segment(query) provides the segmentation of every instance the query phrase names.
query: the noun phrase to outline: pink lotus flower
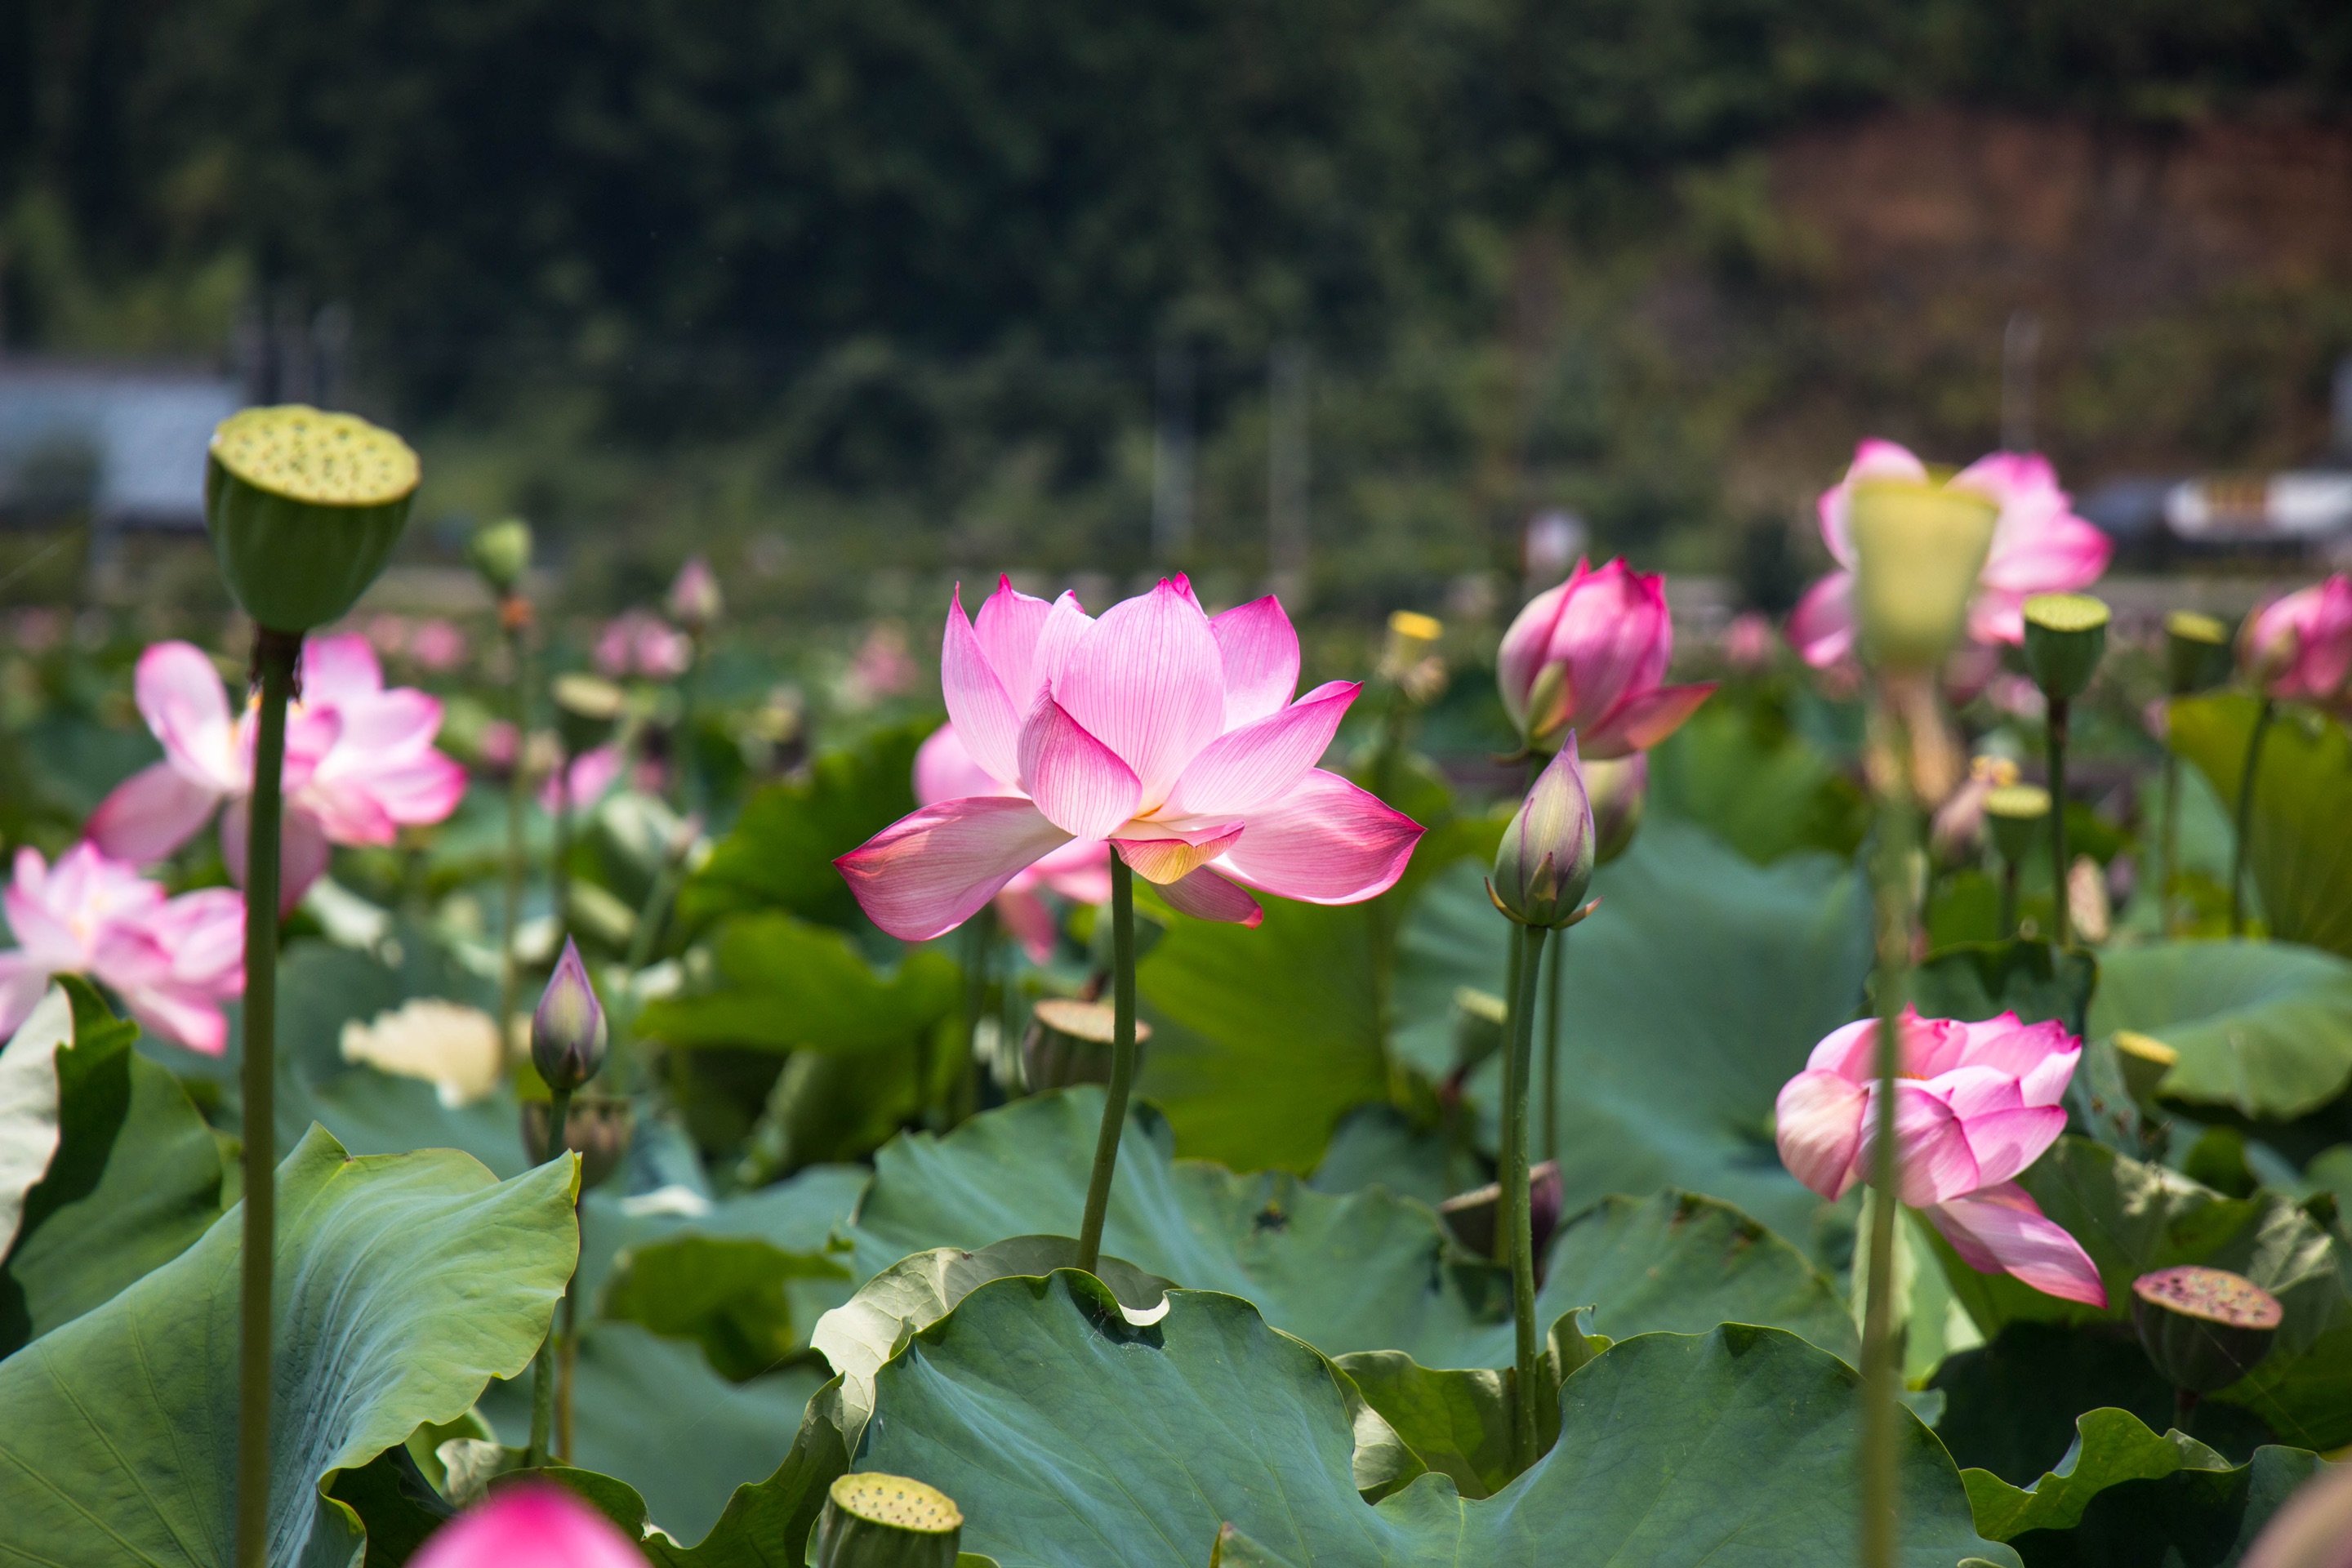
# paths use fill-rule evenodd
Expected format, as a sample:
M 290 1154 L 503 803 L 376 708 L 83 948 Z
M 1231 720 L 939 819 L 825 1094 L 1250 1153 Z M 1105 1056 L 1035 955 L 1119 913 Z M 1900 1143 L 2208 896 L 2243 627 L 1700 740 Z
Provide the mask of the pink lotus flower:
M 1360 687 L 1329 682 L 1293 702 L 1300 659 L 1296 634 L 1276 599 L 1268 596 L 1209 618 L 1181 576 L 1090 619 L 1070 594 L 1051 604 L 1000 585 L 971 622 L 957 595 L 946 619 L 941 682 L 957 738 L 992 785 L 991 792 L 928 804 L 835 862 L 870 918 L 902 941 L 928 941 L 961 923 L 1024 872 L 1068 845 L 1108 842 L 1176 908 L 1201 918 L 1255 925 L 1263 912 L 1245 888 L 1325 905 L 1358 902 L 1387 889 L 1401 874 L 1423 829 L 1350 782 L 1315 766 Z
M 408 656 L 421 668 L 429 672 L 443 673 L 456 668 L 463 664 L 469 650 L 465 633 L 447 619 L 435 617 L 419 623 L 409 637 Z
M 1506 710 L 1529 746 L 1556 750 L 1562 733 L 1574 730 L 1582 756 L 1594 761 L 1620 757 L 1654 746 L 1679 727 L 1716 688 L 1713 682 L 1671 688 L 1661 684 L 1672 658 L 1673 630 L 1660 575 L 1635 574 L 1621 557 L 1594 572 L 1581 560 L 1567 582 L 1536 595 L 1516 616 L 1499 645 L 1497 680 Z
M 347 634 L 307 641 L 301 663 L 302 697 L 289 708 L 282 786 L 285 792 L 281 902 L 289 910 L 326 867 L 330 845 L 390 845 L 402 826 L 438 823 L 454 811 L 467 786 L 462 767 L 432 747 L 443 716 L 439 700 L 415 689 L 384 689 L 377 660 L 365 637 Z M 206 655 L 185 642 L 150 646 L 139 662 L 134 686 L 139 709 L 165 750 L 165 760 L 129 778 L 103 801 L 88 824 L 88 837 L 110 856 L 137 865 L 161 860 L 201 829 L 222 803 L 221 851 L 233 876 L 243 877 L 257 708 L 233 720 L 220 678 Z
M 2241 663 L 2250 679 L 2273 699 L 2326 704 L 2342 700 L 2352 668 L 2352 580 L 2338 573 L 2321 583 L 2273 600 L 2248 617 L 2241 637 Z
M 646 1568 L 646 1559 L 618 1529 L 569 1491 L 543 1482 L 522 1482 L 502 1488 L 482 1503 L 443 1526 L 410 1561 L 411 1568 Z
M 1075 901 L 1100 905 L 1111 898 L 1108 845 L 1100 840 L 1073 840 L 1016 873 L 997 893 L 993 901 L 1000 919 L 1040 964 L 1052 955 L 1056 933 L 1055 920 L 1036 891 L 1042 886 Z M 1005 795 L 1008 788 L 978 766 L 949 722 L 930 734 L 917 753 L 912 784 L 918 804 L 927 806 L 954 800 Z
M 605 625 L 592 653 L 596 667 L 610 679 L 620 679 L 635 676 L 656 681 L 672 679 L 683 674 L 692 662 L 693 646 L 690 637 L 647 612 L 633 608 Z
M 538 799 L 542 809 L 551 815 L 565 807 L 576 813 L 594 805 L 620 780 L 625 760 L 620 746 L 608 742 L 586 750 L 575 756 L 560 782 L 569 789 L 568 801 L 559 787 L 558 774 L 551 771 L 541 785 Z
M 2055 1022 L 2023 1026 L 2012 1013 L 1981 1024 L 1925 1019 L 1906 1009 L 1896 1110 L 1900 1200 L 1922 1211 L 1970 1267 L 1983 1273 L 2008 1272 L 2046 1294 L 2105 1308 L 2106 1292 L 2095 1266 L 2071 1236 L 2047 1218 L 2015 1180 L 2058 1137 L 2067 1121 L 2061 1099 L 2080 1058 L 2081 1042 Z M 1876 1019 L 1850 1024 L 1826 1037 L 1777 1098 L 1778 1143 L 1784 1163 L 1807 1187 L 1833 1201 L 1869 1175 L 1875 1157 Z
M 2000 507 L 1995 532 L 1969 612 L 1969 633 L 1978 642 L 2016 645 L 2023 641 L 2022 604 L 2031 595 L 2084 589 L 2099 579 L 2113 554 L 2112 542 L 2096 527 L 2072 513 L 2068 494 L 2058 488 L 2051 464 L 2039 455 L 2001 452 L 1986 456 L 1948 481 L 1990 497 Z M 1853 650 L 1857 626 L 1852 595 L 1855 557 L 1849 527 L 1852 488 L 1860 480 L 1874 479 L 1927 480 L 1927 466 L 1906 448 L 1891 442 L 1868 438 L 1859 444 L 1846 476 L 1820 497 L 1817 506 L 1823 540 L 1841 568 L 1811 588 L 1790 616 L 1789 637 L 1806 662 L 1818 669 L 1836 664 Z
M 718 580 L 705 558 L 697 554 L 684 564 L 668 591 L 665 604 L 671 616 L 691 633 L 698 634 L 707 630 L 721 613 L 722 598 Z
M 0 1039 L 13 1033 L 37 1004 L 54 973 L 79 972 L 113 989 L 132 1016 L 157 1035 L 211 1056 L 224 1051 L 227 1026 L 218 1004 L 243 993 L 243 898 L 229 889 L 209 889 L 170 899 L 163 888 L 86 842 L 71 847 L 52 868 L 30 847 L 17 851 L 12 883 L 0 900 L 19 947 L 0 952 Z

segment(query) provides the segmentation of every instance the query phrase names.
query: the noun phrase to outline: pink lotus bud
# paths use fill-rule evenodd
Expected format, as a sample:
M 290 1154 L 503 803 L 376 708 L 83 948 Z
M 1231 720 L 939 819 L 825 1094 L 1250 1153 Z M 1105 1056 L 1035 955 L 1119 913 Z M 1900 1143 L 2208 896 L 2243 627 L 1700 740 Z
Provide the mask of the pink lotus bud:
M 1583 762 L 1582 771 L 1594 820 L 1596 866 L 1610 864 L 1626 851 L 1638 830 L 1645 810 L 1648 773 L 1647 752 L 1637 752 L 1627 758 Z
M 632 1542 L 602 1516 L 568 1491 L 546 1483 L 524 1482 L 503 1488 L 489 1499 L 441 1528 L 411 1560 L 411 1568 L 645 1568 L 646 1560 Z
M 666 604 L 673 619 L 698 636 L 706 631 L 722 613 L 722 595 L 716 577 L 704 558 L 698 555 L 687 561 L 669 590 Z
M 2321 583 L 2271 602 L 2248 617 L 2241 635 L 2240 664 L 2248 679 L 2273 699 L 2326 703 L 2341 700 L 2352 669 L 2352 580 L 2338 573 Z
M 1585 913 L 1581 902 L 1596 862 L 1594 816 L 1579 763 L 1575 735 L 1571 732 L 1529 792 L 1502 837 L 1489 889 L 1496 906 L 1517 923 L 1559 929 L 1573 923 Z
M 534 1015 L 531 1028 L 531 1049 L 534 1066 L 552 1090 L 574 1089 L 595 1075 L 604 1061 L 608 1025 L 574 942 L 570 938 Z
M 1596 759 L 1622 756 L 1654 745 L 1678 727 L 1715 689 L 1712 683 L 1672 688 L 1662 684 L 1672 657 L 1673 631 L 1661 575 L 1636 574 L 1621 558 L 1594 572 L 1580 564 L 1568 581 L 1535 596 L 1513 621 L 1498 650 L 1496 680 L 1507 710 L 1530 749 L 1549 750 L 1573 730 L 1586 752 Z

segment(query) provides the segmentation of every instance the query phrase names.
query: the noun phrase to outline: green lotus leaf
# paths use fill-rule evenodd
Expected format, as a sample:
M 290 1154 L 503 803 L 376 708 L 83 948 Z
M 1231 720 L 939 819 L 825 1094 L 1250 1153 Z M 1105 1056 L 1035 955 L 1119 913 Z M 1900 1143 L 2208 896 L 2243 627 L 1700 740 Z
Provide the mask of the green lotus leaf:
M 554 1163 L 502 1184 L 471 1158 L 448 1150 L 352 1159 L 322 1129 L 310 1134 L 279 1168 L 276 1377 L 269 1552 L 272 1562 L 344 1562 L 359 1544 L 357 1515 L 320 1495 L 338 1472 L 364 1465 L 423 1425 L 458 1417 L 494 1377 L 514 1377 L 531 1359 L 575 1260 L 574 1162 Z M 8 1549 L 27 1562 L 226 1564 L 231 1558 L 236 1413 L 240 1210 L 231 1210 L 189 1249 L 105 1303 L 0 1361 L 0 1405 L 10 1415 L 0 1447 L 0 1507 Z
M 2258 773 L 2247 862 L 2271 935 L 2352 957 L 2352 843 L 2343 827 L 2352 817 L 2352 738 L 2340 724 L 2306 710 L 2288 710 L 2268 729 Z M 2198 767 L 2234 817 L 2258 700 L 2244 693 L 2222 693 L 2174 700 L 2169 707 L 2168 736 L 2171 748 Z
M 1697 1562 L 1814 1565 L 1854 1556 L 1851 1461 L 1858 1415 L 1855 1373 L 1837 1360 L 1780 1331 L 1729 1325 L 1702 1336 L 1643 1335 L 1596 1356 L 1562 1385 L 1559 1441 L 1541 1461 L 1492 1500 L 1465 1500 L 1446 1476 L 1429 1474 L 1370 1507 L 1354 1486 L 1355 1444 L 1345 1391 L 1320 1355 L 1267 1326 L 1247 1301 L 1210 1292 L 1171 1290 L 1161 1320 L 1138 1327 L 1091 1277 L 1066 1271 L 983 1285 L 877 1373 L 876 1411 L 858 1464 L 925 1480 L 956 1498 L 966 1514 L 965 1544 L 1005 1564 L 1198 1568 L 1227 1523 L 1274 1560 L 1295 1564 L 1537 1565 Z M 1970 1555 L 2013 1565 L 2013 1553 L 1976 1535 L 1957 1470 L 1929 1433 L 1906 1415 L 1899 1419 L 1903 1563 L 1944 1568 Z
M 940 952 L 910 949 L 895 969 L 886 973 L 871 964 L 847 933 L 777 910 L 734 915 L 722 921 L 711 938 L 712 978 L 687 994 L 654 1000 L 642 1010 L 636 1026 L 643 1034 L 675 1047 L 721 1046 L 845 1053 L 907 1046 L 961 1005 L 956 963 Z
M 1979 1021 L 2012 1012 L 2026 1024 L 2057 1019 L 2077 1035 L 2084 1033 L 2084 1020 L 2102 979 L 2101 960 L 2083 950 L 2060 951 L 2051 944 L 2032 940 L 1960 943 L 1931 954 L 1911 975 L 1910 999 L 1923 1016 Z
M 1707 829 L 1759 866 L 1807 849 L 1826 849 L 1843 858 L 1853 855 L 1869 827 L 1869 804 L 1860 789 L 1839 771 L 1832 758 L 1793 731 L 1782 704 L 1767 700 L 1741 703 L 1720 692 L 1650 753 L 1650 809 L 1659 817 L 1674 817 Z
M 2352 1081 L 2352 961 L 2326 951 L 2283 942 L 2184 942 L 2116 949 L 2103 960 L 2102 984 L 2090 1015 L 2092 1032 L 2103 1037 L 2126 1028 L 2154 1037 L 2179 1054 L 2157 1088 L 2160 1096 L 2187 1104 L 2224 1108 L 2249 1118 L 2286 1121 L 2313 1112 L 2340 1098 Z

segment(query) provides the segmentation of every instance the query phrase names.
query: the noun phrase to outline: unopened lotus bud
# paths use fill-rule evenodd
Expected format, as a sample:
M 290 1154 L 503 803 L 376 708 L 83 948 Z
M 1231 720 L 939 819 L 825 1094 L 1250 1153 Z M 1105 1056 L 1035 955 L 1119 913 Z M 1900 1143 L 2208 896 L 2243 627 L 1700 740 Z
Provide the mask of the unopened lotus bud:
M 700 636 L 719 618 L 722 608 L 722 598 L 718 580 L 705 559 L 698 555 L 689 559 L 677 574 L 667 595 L 667 606 L 672 618 L 694 635 Z
M 1984 805 L 1985 819 L 1995 847 L 2004 860 L 2012 865 L 2020 864 L 2030 851 L 2047 837 L 2047 817 L 2053 805 L 2048 790 L 2034 784 L 2016 784 L 1995 787 L 1987 793 Z
M 416 455 L 399 437 L 355 416 L 292 405 L 247 409 L 222 422 L 211 437 L 205 495 L 207 524 L 220 566 L 232 594 L 260 626 L 280 633 L 303 633 L 341 617 L 380 574 L 403 531 L 422 472 Z
M 592 749 L 608 738 L 626 705 L 626 695 L 618 685 L 597 677 L 580 673 L 570 673 L 558 677 L 551 686 L 559 729 L 566 752 L 573 756 Z
M 2200 1266 L 2180 1266 L 2141 1275 L 2133 1284 L 2133 1319 L 2144 1349 L 2158 1371 L 2178 1388 L 2202 1395 L 2228 1387 L 2251 1373 L 2268 1352 L 2284 1313 L 2277 1299 L 2245 1278 L 2226 1270 Z
M 2137 1031 L 2117 1030 L 2111 1041 L 2127 1094 L 2142 1107 L 2153 1107 L 2162 1080 L 2179 1059 L 2178 1050 L 2158 1039 Z
M 1559 929 L 1574 923 L 1587 912 L 1582 901 L 1596 862 L 1594 816 L 1580 764 L 1573 733 L 1542 772 L 1503 835 L 1488 890 L 1496 907 L 1517 923 Z
M 1892 670 L 1935 670 L 1960 636 L 1990 543 L 1999 509 L 1992 499 L 1970 489 L 1906 480 L 1873 479 L 1855 482 L 1850 492 L 1850 531 L 1857 559 L 1856 606 L 1865 648 L 1874 662 Z
M 530 1024 L 531 1051 L 534 1067 L 551 1090 L 573 1090 L 594 1076 L 604 1063 L 607 1047 L 607 1022 L 574 942 L 569 939 Z
M 614 1172 L 626 1153 L 633 1130 L 633 1110 L 627 1100 L 604 1099 L 587 1100 L 574 1099 L 567 1110 L 564 1146 L 581 1156 L 581 1191 L 584 1193 L 604 1184 Z M 546 1101 L 528 1100 L 521 1105 L 523 1143 L 535 1159 L 543 1163 L 550 1152 L 548 1139 L 552 1107 Z
M 1496 1234 L 1501 1187 L 1498 1182 L 1443 1200 L 1438 1211 L 1456 1238 L 1470 1251 L 1502 1261 L 1506 1258 Z M 1564 1190 L 1557 1162 L 1547 1161 L 1531 1167 L 1529 1173 L 1530 1229 L 1536 1256 L 1539 1258 L 1559 1219 Z
M 1648 777 L 1647 752 L 1637 752 L 1625 758 L 1584 762 L 1581 767 L 1595 826 L 1595 866 L 1608 865 L 1625 852 L 1637 834 L 1645 809 Z
M 2168 689 L 2175 696 L 2189 694 L 2217 686 L 2228 678 L 2231 660 L 2229 630 L 2219 618 L 2195 612 L 2175 611 L 2165 618 Z
M 508 518 L 478 530 L 467 543 L 467 557 L 478 573 L 495 594 L 504 596 L 515 592 L 530 567 L 534 541 L 530 524 L 519 518 Z
M 1066 997 L 1050 997 L 1040 1000 L 1033 1009 L 1031 1026 L 1022 1044 L 1023 1071 L 1027 1087 L 1033 1093 L 1083 1083 L 1108 1083 L 1111 1076 L 1116 1011 L 1108 1005 Z M 1149 1024 L 1139 1019 L 1135 1026 L 1139 1051 L 1149 1040 L 1152 1032 Z
M 2105 653 L 2110 614 L 2107 605 L 2093 596 L 2073 594 L 2045 594 L 2028 598 L 2023 605 L 2025 660 L 2029 672 L 2049 699 L 2069 701 L 2086 690 Z
M 933 1487 L 909 1479 L 871 1472 L 844 1475 L 832 1482 L 817 1525 L 814 1558 L 815 1568 L 953 1568 L 959 1551 L 962 1514 L 953 1500 Z

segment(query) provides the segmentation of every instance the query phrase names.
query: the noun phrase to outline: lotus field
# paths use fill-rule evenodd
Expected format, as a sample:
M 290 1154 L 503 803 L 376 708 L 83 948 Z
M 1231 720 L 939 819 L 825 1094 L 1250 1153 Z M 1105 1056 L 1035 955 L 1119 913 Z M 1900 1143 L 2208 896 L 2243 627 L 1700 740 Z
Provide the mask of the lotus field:
M 851 653 L 730 622 L 719 575 L 691 560 L 664 599 L 598 626 L 569 616 L 520 520 L 476 532 L 469 556 L 496 611 L 420 619 L 355 608 L 400 542 L 421 468 L 404 442 L 349 415 L 247 409 L 215 434 L 207 489 L 213 552 L 244 617 L 215 647 L 47 609 L 16 611 L 0 655 L 0 824 L 11 848 L 0 1017 L 0 1563 L 485 1568 L 1483 1564 L 2343 1564 L 2352 1518 L 2352 583 L 2332 576 L 2226 623 L 2189 612 L 2132 625 L 2096 597 L 2110 551 L 2039 457 L 2000 453 L 1956 470 L 1868 439 L 1818 501 L 1832 573 L 1778 626 L 1750 613 L 1677 643 L 1660 576 L 1591 561 L 1491 622 L 1399 610 L 1380 641 L 1170 574 L 1094 597 L 993 574 L 943 585 L 911 635 L 877 623 Z

